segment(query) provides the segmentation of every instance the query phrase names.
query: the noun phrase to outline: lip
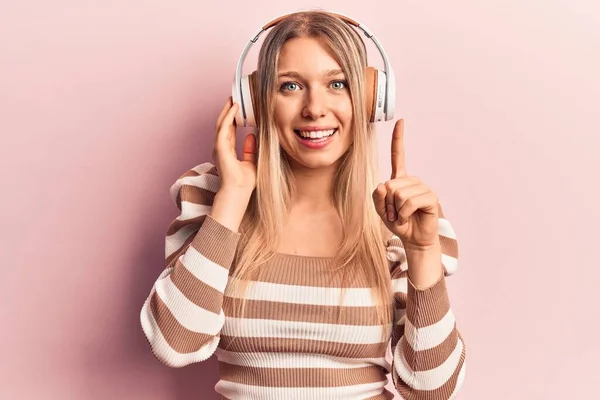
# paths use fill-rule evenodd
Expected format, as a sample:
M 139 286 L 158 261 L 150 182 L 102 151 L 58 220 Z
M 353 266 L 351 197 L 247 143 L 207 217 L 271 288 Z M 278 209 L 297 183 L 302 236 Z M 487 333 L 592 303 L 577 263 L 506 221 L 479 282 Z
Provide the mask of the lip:
M 322 131 L 336 129 L 338 128 L 334 126 L 306 126 L 304 127 L 299 127 L 294 129 L 297 131 Z
M 338 133 L 338 129 L 336 128 L 328 128 L 331 129 L 336 129 L 336 132 L 325 140 L 317 142 L 302 139 L 299 135 L 295 134 L 296 140 L 302 145 L 308 148 L 313 149 L 322 149 L 329 145 L 334 139 L 337 135 Z M 320 129 L 312 129 L 315 130 L 320 130 L 323 128 L 318 128 Z

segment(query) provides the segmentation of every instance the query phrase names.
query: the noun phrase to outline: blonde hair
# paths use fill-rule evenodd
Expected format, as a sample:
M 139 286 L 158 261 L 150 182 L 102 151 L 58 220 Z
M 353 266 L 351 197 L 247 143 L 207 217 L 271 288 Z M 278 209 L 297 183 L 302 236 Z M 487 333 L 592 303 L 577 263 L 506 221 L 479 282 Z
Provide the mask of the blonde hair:
M 332 198 L 343 223 L 343 241 L 329 268 L 337 274 L 341 274 L 342 287 L 352 277 L 363 275 L 375 294 L 374 299 L 379 323 L 384 328 L 391 323 L 392 297 L 389 266 L 385 253 L 384 235 L 385 229 L 373 206 L 371 195 L 377 183 L 376 140 L 373 127 L 368 121 L 365 96 L 365 68 L 367 64 L 366 47 L 357 32 L 340 18 L 323 11 L 311 10 L 295 13 L 272 28 L 265 38 L 259 54 L 254 109 L 257 114 L 257 184 L 240 227 L 241 236 L 236 255 L 229 288 L 234 294 L 242 316 L 246 302 L 244 294 L 253 279 L 258 279 L 262 265 L 272 258 L 290 206 L 291 195 L 294 191 L 293 176 L 285 154 L 280 145 L 273 116 L 277 86 L 277 70 L 280 51 L 288 40 L 300 37 L 315 38 L 328 48 L 342 69 L 348 81 L 353 110 L 354 141 L 342 158 L 334 179 Z M 390 329 L 382 329 L 382 343 L 389 337 Z M 346 293 L 342 288 L 340 300 Z M 344 307 L 340 307 L 339 319 Z

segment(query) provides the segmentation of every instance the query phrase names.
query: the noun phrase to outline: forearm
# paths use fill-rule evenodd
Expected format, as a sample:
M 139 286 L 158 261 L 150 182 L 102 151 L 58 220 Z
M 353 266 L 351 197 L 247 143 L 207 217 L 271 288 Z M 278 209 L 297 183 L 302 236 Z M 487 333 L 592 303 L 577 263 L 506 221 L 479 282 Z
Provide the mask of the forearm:
M 224 293 L 228 280 L 228 273 L 232 263 L 240 235 L 221 225 L 207 215 L 198 232 L 186 239 L 175 233 L 170 237 L 176 237 L 187 242 L 175 255 L 173 263 L 163 271 L 154 284 L 150 294 L 144 304 L 140 315 L 142 327 L 155 356 L 167 366 L 180 367 L 196 362 L 204 361 L 212 355 L 219 341 L 219 334 L 225 322 L 222 309 Z
M 396 325 L 403 337 L 394 348 L 393 378 L 396 388 L 405 399 L 426 399 L 445 400 L 452 399 L 460 388 L 464 379 L 466 352 L 464 342 L 457 328 L 455 317 L 451 308 L 444 275 L 445 271 L 441 259 L 443 253 L 433 247 L 428 249 L 406 249 L 409 281 L 407 287 L 404 324 Z

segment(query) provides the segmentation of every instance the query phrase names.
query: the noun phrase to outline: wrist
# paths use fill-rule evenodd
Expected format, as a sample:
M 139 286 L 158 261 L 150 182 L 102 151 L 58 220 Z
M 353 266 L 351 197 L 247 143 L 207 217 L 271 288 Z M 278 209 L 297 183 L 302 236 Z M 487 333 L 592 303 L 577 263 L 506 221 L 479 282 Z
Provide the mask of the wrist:
M 429 288 L 439 282 L 444 272 L 441 257 L 442 257 L 441 246 L 431 245 L 433 246 L 410 248 L 412 247 L 405 248 L 407 257 L 408 272 L 408 276 L 413 285 L 418 289 L 423 290 Z
M 220 189 L 215 195 L 211 210 L 209 214 L 212 218 L 224 226 L 237 233 L 242 220 L 246 211 L 250 198 L 251 194 L 246 191 L 225 189 Z
M 432 254 L 437 252 L 441 252 L 441 243 L 438 236 L 434 241 L 428 244 L 422 245 L 423 244 L 416 245 L 409 242 L 403 241 L 403 245 L 406 252 L 410 252 L 415 254 L 424 253 L 430 253 Z
M 238 186 L 221 186 L 218 190 L 215 196 L 220 198 L 230 200 L 235 202 L 239 202 L 239 200 L 249 200 L 254 190 L 253 188 L 249 188 Z

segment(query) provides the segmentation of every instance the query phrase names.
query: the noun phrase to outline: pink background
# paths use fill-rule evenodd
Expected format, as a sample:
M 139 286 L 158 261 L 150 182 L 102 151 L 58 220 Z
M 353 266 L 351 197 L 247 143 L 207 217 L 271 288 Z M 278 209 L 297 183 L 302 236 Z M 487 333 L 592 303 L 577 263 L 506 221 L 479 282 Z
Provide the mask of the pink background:
M 216 359 L 181 369 L 169 369 L 154 359 L 138 324 L 141 305 L 163 266 L 165 229 L 177 213 L 167 194 L 170 186 L 184 170 L 210 159 L 214 122 L 229 92 L 234 68 L 244 44 L 268 19 L 294 10 L 319 7 L 353 16 L 374 31 L 388 51 L 397 75 L 399 95 L 396 116 L 405 118 L 408 171 L 419 176 L 437 191 L 458 234 L 461 253 L 459 272 L 449 280 L 452 303 L 468 348 L 468 372 L 460 400 L 553 399 L 590 399 L 597 393 L 598 317 L 600 197 L 599 193 L 600 7 L 592 1 L 414 1 L 388 0 L 350 6 L 348 1 L 295 2 L 265 1 L 204 2 L 198 1 L 23 1 L 0 5 L 0 107 L 2 207 L 2 239 L 0 399 L 134 399 L 157 400 L 218 399 L 212 390 L 218 378 Z M 389 174 L 389 141 L 393 122 L 380 126 L 383 178 Z M 251 70 L 259 49 L 254 47 L 244 70 Z M 377 52 L 370 53 L 373 65 L 381 65 Z

